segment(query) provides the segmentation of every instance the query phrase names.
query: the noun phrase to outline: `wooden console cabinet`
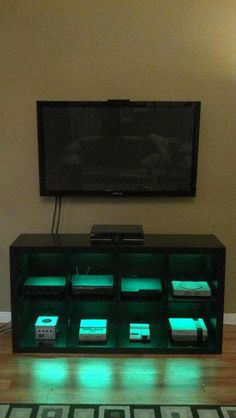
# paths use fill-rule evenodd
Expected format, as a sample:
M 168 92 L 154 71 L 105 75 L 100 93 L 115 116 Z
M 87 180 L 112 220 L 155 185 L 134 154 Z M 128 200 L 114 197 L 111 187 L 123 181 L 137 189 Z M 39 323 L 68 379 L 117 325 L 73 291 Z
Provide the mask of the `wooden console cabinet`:
M 14 352 L 94 353 L 168 353 L 191 354 L 221 353 L 222 345 L 225 265 L 225 246 L 213 235 L 146 235 L 143 244 L 118 245 L 100 244 L 91 244 L 89 235 L 69 234 L 52 235 L 48 234 L 21 234 L 10 247 L 11 293 L 12 321 L 13 334 L 12 339 Z M 174 342 L 171 336 L 168 318 L 202 318 L 206 325 L 208 333 L 206 341 L 199 343 Z M 72 294 L 71 279 L 75 273 L 86 275 L 112 275 L 114 279 L 113 294 L 108 296 L 92 295 L 77 296 Z M 120 280 L 124 277 L 156 277 L 160 279 L 162 288 L 161 293 L 158 297 L 122 297 Z M 83 342 L 79 340 L 80 319 L 107 319 L 107 341 L 100 343 Z M 211 297 L 175 297 L 170 283 L 174 280 L 206 281 L 211 289 Z M 57 335 L 54 341 L 40 341 L 35 338 L 35 324 L 38 316 L 58 316 Z M 129 323 L 144 323 L 150 325 L 150 341 L 129 341 Z M 65 278 L 65 285 L 58 290 L 51 287 L 47 293 L 47 278 Z M 36 282 L 35 292 L 28 290 L 25 284 L 29 277 L 33 277 Z M 45 278 L 45 292 L 38 293 L 37 284 Z

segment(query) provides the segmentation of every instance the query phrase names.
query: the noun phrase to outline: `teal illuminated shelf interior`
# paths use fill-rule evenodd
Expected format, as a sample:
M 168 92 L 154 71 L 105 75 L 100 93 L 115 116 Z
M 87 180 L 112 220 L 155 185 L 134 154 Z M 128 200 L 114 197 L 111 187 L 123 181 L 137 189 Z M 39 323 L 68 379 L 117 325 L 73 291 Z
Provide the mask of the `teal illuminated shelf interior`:
M 51 276 L 32 276 L 27 278 L 24 284 L 24 286 L 34 286 L 38 287 L 43 286 L 65 286 L 66 284 L 66 279 L 65 277 Z
M 153 291 L 157 290 L 157 291 L 161 292 L 161 282 L 159 278 L 144 277 L 138 278 L 140 277 L 125 277 L 121 279 L 121 291 L 130 292 L 138 292 L 144 290 Z
M 222 350 L 225 268 L 225 246 L 213 235 L 146 235 L 143 244 L 91 244 L 89 235 L 77 235 L 21 234 L 10 246 L 12 327 L 12 342 L 13 352 L 52 353 L 136 353 L 219 354 Z M 142 323 L 150 330 L 146 334 L 140 331 Z M 136 325 L 130 335 L 130 324 Z M 56 317 L 56 323 L 50 320 Z M 105 322 L 106 327 L 99 326 Z

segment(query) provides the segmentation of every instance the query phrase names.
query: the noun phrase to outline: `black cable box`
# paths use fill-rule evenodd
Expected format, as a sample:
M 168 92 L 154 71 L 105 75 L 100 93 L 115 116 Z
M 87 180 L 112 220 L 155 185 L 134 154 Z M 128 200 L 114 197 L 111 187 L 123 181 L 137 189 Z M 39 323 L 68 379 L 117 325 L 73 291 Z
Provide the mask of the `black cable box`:
M 91 243 L 99 243 L 106 244 L 104 243 L 113 244 L 136 244 L 144 242 L 144 236 L 143 229 L 141 225 L 93 225 L 91 231 L 90 237 L 91 239 Z

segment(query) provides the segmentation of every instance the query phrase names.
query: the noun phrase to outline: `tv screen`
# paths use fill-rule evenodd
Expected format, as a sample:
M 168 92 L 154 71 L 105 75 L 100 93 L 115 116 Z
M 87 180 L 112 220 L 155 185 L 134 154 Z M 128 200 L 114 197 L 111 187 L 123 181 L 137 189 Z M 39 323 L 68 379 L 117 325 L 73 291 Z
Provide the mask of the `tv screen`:
M 110 100 L 106 102 L 95 102 L 37 101 L 40 196 L 101 195 L 192 196 L 196 194 L 197 163 L 200 116 L 200 102 L 139 102 Z

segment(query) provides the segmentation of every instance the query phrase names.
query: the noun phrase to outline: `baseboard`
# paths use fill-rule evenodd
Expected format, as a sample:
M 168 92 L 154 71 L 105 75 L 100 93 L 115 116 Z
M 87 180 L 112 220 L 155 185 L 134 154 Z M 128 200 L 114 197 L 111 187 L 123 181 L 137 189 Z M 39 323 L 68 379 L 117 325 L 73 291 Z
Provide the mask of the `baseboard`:
M 7 323 L 11 321 L 11 312 L 0 312 L 0 323 Z
M 225 313 L 224 316 L 224 324 L 227 325 L 236 325 L 236 313 Z M 0 323 L 6 323 L 11 321 L 11 312 L 0 312 Z
M 229 325 L 236 325 L 236 313 L 232 313 L 228 314 L 224 314 L 224 324 Z

